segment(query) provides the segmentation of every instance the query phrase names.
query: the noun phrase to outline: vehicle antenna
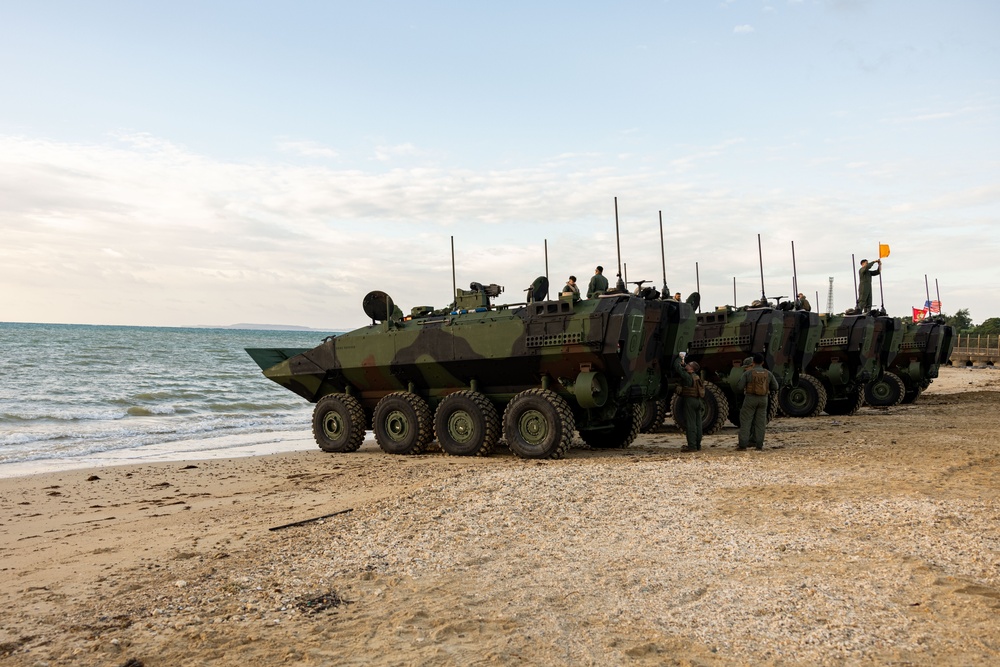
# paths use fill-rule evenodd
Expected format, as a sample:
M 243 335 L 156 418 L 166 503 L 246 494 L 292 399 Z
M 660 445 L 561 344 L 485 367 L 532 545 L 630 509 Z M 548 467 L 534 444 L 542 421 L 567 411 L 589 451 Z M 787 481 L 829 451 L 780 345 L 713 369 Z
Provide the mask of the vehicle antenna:
M 799 292 L 797 284 L 797 272 L 795 254 L 794 240 L 792 240 L 791 243 L 792 258 L 793 264 L 793 281 L 792 285 L 793 289 L 793 300 L 797 299 Z
M 451 261 L 452 271 L 453 285 L 453 289 L 452 294 L 453 298 L 457 304 L 457 287 L 455 269 L 454 238 L 452 234 L 451 239 Z
M 925 288 L 927 297 L 927 301 L 930 301 L 929 295 L 929 291 L 928 278 L 926 273 L 925 276 Z
M 855 255 L 856 254 L 852 253 L 852 274 L 854 278 L 854 285 L 855 299 L 856 305 L 858 298 L 858 287 L 857 283 L 858 277 L 857 271 L 853 269 L 856 266 Z
M 737 285 L 736 277 L 734 275 L 733 280 L 733 292 L 734 296 L 733 303 L 734 308 L 737 307 L 737 289 L 736 285 Z
M 627 263 L 623 263 L 624 270 L 623 275 L 625 283 L 627 284 L 628 283 L 627 278 Z
M 938 279 L 935 279 L 936 294 L 939 307 L 939 315 L 941 314 L 940 310 L 940 306 L 941 300 L 939 287 L 938 283 Z
M 617 261 L 618 271 L 617 275 L 620 281 L 622 275 L 622 266 L 620 250 L 619 221 L 617 199 L 617 197 L 614 198 L 615 211 L 616 233 Z
M 761 236 L 762 235 L 758 234 L 758 249 L 760 269 L 761 281 L 762 295 L 761 300 L 766 304 L 766 294 L 764 286 L 764 276 L 762 260 Z
M 667 285 L 665 262 L 664 241 L 663 234 L 663 230 L 662 209 L 659 213 L 660 246 L 661 244 L 661 261 L 663 276 L 663 291 L 662 293 L 665 297 L 669 291 Z
M 884 300 L 884 290 L 882 278 L 881 266 L 880 265 L 879 277 L 880 299 L 880 306 L 883 313 L 885 311 Z M 880 250 L 879 255 L 881 260 L 881 249 L 883 244 L 879 243 L 878 245 Z
M 699 296 L 698 312 L 700 313 L 701 309 L 700 305 L 701 301 L 700 297 L 701 293 L 700 288 L 700 278 L 698 262 L 696 261 L 695 265 L 696 271 L 696 291 L 698 292 Z
M 546 293 L 546 300 L 550 300 L 548 286 L 550 281 L 549 280 L 548 253 L 547 255 L 547 239 L 545 239 L 544 242 L 545 269 L 546 285 L 547 290 Z

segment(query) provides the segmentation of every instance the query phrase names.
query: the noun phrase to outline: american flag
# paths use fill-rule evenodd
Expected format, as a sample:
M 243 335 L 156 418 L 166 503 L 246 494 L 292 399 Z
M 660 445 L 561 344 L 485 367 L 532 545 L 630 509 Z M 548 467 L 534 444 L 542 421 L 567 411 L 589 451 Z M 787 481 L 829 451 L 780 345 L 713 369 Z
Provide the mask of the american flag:
M 924 308 L 931 313 L 936 313 L 940 314 L 941 310 L 941 304 L 939 300 L 929 300 L 925 302 Z

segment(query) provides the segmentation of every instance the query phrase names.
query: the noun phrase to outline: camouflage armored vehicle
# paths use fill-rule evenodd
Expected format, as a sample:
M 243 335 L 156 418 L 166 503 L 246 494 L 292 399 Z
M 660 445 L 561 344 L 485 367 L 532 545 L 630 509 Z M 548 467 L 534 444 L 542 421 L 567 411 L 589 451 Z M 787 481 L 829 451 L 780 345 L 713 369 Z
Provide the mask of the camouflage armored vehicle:
M 864 403 L 874 407 L 891 407 L 899 404 L 905 396 L 905 386 L 900 378 L 891 369 L 899 350 L 903 339 L 905 323 L 900 319 L 881 315 L 876 317 L 875 326 L 876 336 L 880 337 L 878 375 L 864 386 Z
M 686 361 L 696 361 L 701 367 L 701 373 L 706 385 L 704 433 L 711 434 L 719 430 L 727 419 L 738 426 L 743 397 L 736 386 L 744 370 L 743 361 L 757 351 L 765 356 L 765 364 L 782 386 L 796 382 L 801 369 L 811 357 L 819 337 L 818 315 L 809 312 L 791 310 L 789 306 L 776 307 L 757 305 L 738 309 L 727 306 L 719 308 L 715 312 L 698 314 L 694 338 L 689 346 Z M 769 418 L 773 417 L 777 409 L 776 396 L 772 396 L 769 405 Z M 673 408 L 674 422 L 684 430 L 683 417 Z
M 878 376 L 880 364 L 880 337 L 876 329 L 876 317 L 869 315 L 840 315 L 824 314 L 819 316 L 823 325 L 823 332 L 812 360 L 806 366 L 806 380 L 815 388 L 815 400 L 818 404 L 825 398 L 824 410 L 831 415 L 852 415 L 862 406 L 864 385 Z M 815 414 L 815 407 L 804 403 L 803 410 Z
M 458 290 L 452 308 L 414 307 L 407 318 L 384 292 L 371 292 L 365 299 L 365 311 L 374 324 L 328 339 L 312 350 L 247 349 L 267 377 L 315 404 L 312 430 L 321 450 L 346 453 L 360 448 L 370 423 L 379 447 L 391 454 L 421 453 L 436 437 L 443 451 L 455 455 L 489 455 L 502 436 L 511 450 L 521 458 L 558 458 L 565 454 L 576 431 L 592 448 L 627 447 L 638 434 L 638 407 L 644 399 L 664 397 L 671 388 L 664 371 L 675 354 L 686 348 L 695 327 L 690 306 L 619 293 L 579 302 L 569 296 L 549 301 L 536 292 L 528 303 L 494 306 L 491 302 L 504 288 L 473 283 L 468 290 Z
M 945 324 L 943 319 L 935 318 L 917 323 L 902 322 L 903 334 L 898 354 L 889 366 L 890 371 L 899 378 L 905 388 L 902 403 L 913 403 L 938 375 L 940 365 L 948 362 L 955 344 L 955 329 Z

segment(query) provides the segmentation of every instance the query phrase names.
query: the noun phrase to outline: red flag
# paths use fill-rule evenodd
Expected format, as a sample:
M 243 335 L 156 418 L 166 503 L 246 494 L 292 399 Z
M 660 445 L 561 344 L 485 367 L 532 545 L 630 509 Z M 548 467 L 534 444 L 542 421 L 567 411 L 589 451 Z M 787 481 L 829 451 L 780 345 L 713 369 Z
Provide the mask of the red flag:
M 912 308 L 913 318 L 913 322 L 915 323 L 923 321 L 927 317 L 928 309 L 919 309 L 914 307 Z

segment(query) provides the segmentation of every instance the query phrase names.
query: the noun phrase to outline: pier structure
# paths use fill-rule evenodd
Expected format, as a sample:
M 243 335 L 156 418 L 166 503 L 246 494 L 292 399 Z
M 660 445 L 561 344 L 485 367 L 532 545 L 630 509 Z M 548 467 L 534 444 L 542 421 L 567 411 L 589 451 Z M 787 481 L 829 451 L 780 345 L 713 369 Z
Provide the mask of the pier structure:
M 962 334 L 956 334 L 956 342 L 948 362 L 951 366 L 995 366 L 1000 360 L 1000 336 L 996 335 Z

